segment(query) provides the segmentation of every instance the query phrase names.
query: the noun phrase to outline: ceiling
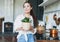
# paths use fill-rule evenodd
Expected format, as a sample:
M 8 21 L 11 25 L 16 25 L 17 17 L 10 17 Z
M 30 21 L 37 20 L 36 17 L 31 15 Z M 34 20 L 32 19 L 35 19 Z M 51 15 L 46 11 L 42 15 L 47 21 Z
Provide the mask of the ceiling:
M 37 6 L 46 6 L 55 2 L 59 0 L 47 0 L 42 3 Z

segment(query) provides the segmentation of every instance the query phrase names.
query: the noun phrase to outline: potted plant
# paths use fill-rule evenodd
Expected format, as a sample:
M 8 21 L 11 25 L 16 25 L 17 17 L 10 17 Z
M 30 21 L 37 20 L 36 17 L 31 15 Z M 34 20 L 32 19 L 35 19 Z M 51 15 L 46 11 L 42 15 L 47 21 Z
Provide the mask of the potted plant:
M 28 30 L 29 30 L 30 26 L 30 22 L 31 22 L 29 18 L 25 17 L 26 18 L 22 19 L 22 25 L 23 29 Z

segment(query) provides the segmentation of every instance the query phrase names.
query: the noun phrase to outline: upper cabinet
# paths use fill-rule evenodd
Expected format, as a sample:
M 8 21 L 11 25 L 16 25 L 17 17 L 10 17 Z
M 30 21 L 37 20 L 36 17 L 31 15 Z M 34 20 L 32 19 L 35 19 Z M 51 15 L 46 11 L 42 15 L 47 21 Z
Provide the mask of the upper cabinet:
M 51 4 L 59 0 L 43 0 L 43 3 L 42 3 L 37 6 L 46 6 Z

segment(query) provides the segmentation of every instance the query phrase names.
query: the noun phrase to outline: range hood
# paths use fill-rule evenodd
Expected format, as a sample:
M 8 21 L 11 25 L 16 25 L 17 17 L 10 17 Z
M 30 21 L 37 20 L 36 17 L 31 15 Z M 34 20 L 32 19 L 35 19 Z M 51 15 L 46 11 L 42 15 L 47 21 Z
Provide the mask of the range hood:
M 44 0 L 43 3 L 42 3 L 37 6 L 46 6 L 51 4 L 59 0 Z

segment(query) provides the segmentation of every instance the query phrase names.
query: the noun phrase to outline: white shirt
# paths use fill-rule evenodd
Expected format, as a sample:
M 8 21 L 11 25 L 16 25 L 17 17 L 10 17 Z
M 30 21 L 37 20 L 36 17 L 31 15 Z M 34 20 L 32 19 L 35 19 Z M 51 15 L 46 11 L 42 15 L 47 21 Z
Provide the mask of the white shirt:
M 34 28 L 35 32 L 33 33 L 31 31 L 25 32 L 21 30 L 17 31 L 16 30 L 16 29 L 21 27 L 22 25 L 22 24 L 21 20 L 25 18 L 24 14 L 18 16 L 17 17 L 14 23 L 14 31 L 19 33 L 17 37 L 18 39 L 23 33 L 25 37 L 26 42 L 27 41 L 27 37 L 26 34 L 33 34 L 36 32 L 36 28 L 35 30 Z M 34 26 L 33 21 L 32 15 L 31 17 L 30 15 L 31 25 Z

